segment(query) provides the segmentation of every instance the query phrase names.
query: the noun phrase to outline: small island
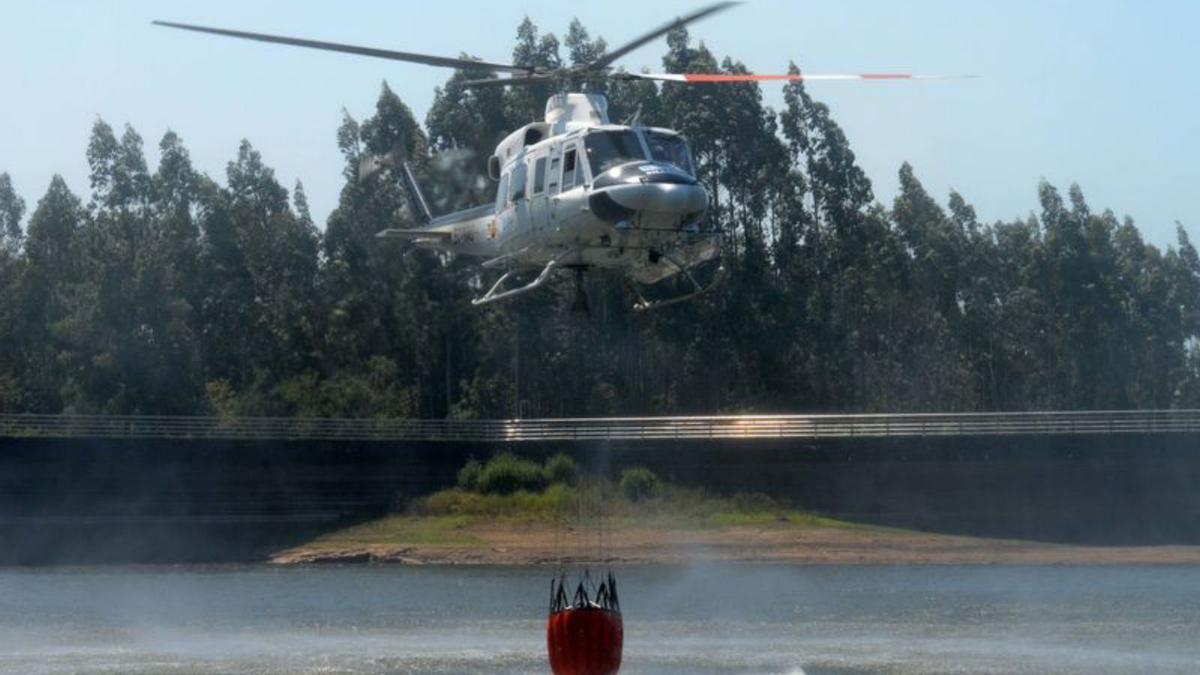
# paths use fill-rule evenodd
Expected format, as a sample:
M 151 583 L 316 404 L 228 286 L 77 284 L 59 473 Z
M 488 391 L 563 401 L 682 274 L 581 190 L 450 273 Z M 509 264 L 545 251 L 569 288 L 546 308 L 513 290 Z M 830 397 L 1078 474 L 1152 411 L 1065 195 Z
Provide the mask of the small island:
M 274 553 L 269 560 L 278 565 L 346 563 L 546 565 L 581 562 L 624 564 L 676 564 L 714 562 L 897 565 L 930 564 L 1200 564 L 1200 546 L 1095 546 L 942 534 L 853 522 L 812 514 L 766 494 L 717 495 L 700 488 L 665 483 L 643 466 L 624 467 L 615 478 L 581 474 L 573 459 L 562 453 L 540 463 L 505 452 L 483 463 L 471 459 L 458 473 L 458 485 L 410 501 L 395 513 L 321 535 L 306 543 Z

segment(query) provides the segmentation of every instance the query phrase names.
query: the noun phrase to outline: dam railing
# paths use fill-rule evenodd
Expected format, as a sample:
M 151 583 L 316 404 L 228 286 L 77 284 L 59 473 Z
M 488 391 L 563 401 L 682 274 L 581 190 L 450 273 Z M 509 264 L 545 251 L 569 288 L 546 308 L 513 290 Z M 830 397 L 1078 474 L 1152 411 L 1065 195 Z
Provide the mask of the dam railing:
M 865 437 L 1164 434 L 1200 432 L 1200 410 L 1150 410 L 1140 411 L 872 414 L 814 414 L 559 418 L 491 420 L 234 417 L 141 416 L 0 414 L 0 437 L 49 438 L 225 440 L 283 440 L 483 442 L 581 441 L 594 440 L 817 439 Z

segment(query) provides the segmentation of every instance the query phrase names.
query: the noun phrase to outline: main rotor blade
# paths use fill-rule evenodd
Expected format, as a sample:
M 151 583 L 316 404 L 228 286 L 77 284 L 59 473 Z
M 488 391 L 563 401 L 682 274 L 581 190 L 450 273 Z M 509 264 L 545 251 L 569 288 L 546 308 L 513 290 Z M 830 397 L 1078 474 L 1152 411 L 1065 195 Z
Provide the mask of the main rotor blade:
M 726 1 L 712 4 L 685 16 L 677 18 L 614 50 L 605 54 L 598 59 L 586 65 L 585 70 L 600 70 L 607 67 L 625 55 L 675 29 L 734 6 L 741 3 L 732 1 Z
M 317 41 L 185 24 L 162 21 L 152 21 L 156 25 L 185 30 L 272 43 L 368 56 L 435 66 L 465 69 L 488 69 L 523 74 L 531 72 L 533 69 L 504 64 L 466 59 L 444 57 Z
M 638 79 L 696 84 L 697 83 L 726 83 L 768 81 L 827 81 L 860 80 L 874 81 L 889 80 L 930 80 L 953 79 L 972 79 L 974 75 L 917 75 L 905 73 L 823 74 L 737 74 L 715 73 L 623 73 L 611 76 L 620 79 Z
M 468 88 L 480 88 L 526 85 L 541 84 L 553 82 L 554 78 L 541 75 L 532 75 L 528 76 L 514 76 L 507 78 L 500 78 L 471 80 L 460 82 L 461 86 Z

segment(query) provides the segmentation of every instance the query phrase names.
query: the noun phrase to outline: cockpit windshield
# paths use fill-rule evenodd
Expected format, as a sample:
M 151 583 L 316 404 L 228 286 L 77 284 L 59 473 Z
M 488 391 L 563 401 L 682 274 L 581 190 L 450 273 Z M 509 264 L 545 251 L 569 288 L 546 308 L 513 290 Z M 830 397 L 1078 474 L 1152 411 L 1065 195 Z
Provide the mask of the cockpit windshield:
M 630 130 L 588 133 L 584 138 L 584 142 L 593 177 L 598 176 L 610 168 L 627 162 L 646 159 L 642 146 L 636 134 Z
M 652 157 L 656 161 L 670 163 L 681 169 L 694 177 L 695 173 L 687 143 L 681 136 L 651 131 L 646 131 L 645 135 Z

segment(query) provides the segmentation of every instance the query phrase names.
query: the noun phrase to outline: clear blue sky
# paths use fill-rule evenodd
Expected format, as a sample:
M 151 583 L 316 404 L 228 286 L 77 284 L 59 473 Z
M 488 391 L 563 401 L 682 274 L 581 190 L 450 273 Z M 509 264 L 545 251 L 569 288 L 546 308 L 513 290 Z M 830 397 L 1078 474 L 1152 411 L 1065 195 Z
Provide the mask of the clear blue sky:
M 830 105 L 885 205 L 893 199 L 900 162 L 910 161 L 929 190 L 943 202 L 950 188 L 959 190 L 987 221 L 1024 216 L 1036 209 L 1036 183 L 1043 177 L 1063 188 L 1078 181 L 1093 207 L 1133 216 L 1152 243 L 1171 243 L 1176 219 L 1200 237 L 1200 83 L 1195 72 L 1200 60 L 1200 1 L 1020 0 L 992 3 L 944 0 L 812 2 L 757 0 L 701 22 L 691 30 L 720 56 L 732 55 L 757 72 L 779 72 L 793 59 L 809 72 L 888 71 L 979 74 L 978 80 L 922 83 L 813 83 L 809 91 Z M 117 127 L 129 122 L 144 136 L 152 164 L 157 161 L 157 141 L 168 127 L 181 134 L 198 168 L 220 179 L 241 138 L 249 138 L 286 186 L 302 179 L 319 223 L 333 209 L 342 179 L 334 135 L 343 106 L 360 119 L 369 114 L 384 78 L 423 120 L 434 90 L 450 73 L 438 68 L 198 35 L 149 26 L 155 18 L 454 56 L 465 50 L 485 59 L 508 60 L 517 25 L 527 13 L 541 29 L 562 35 L 573 16 L 614 45 L 703 2 L 610 0 L 588 3 L 538 0 L 410 2 L 109 2 L 5 0 L 0 27 L 4 101 L 0 102 L 0 171 L 8 171 L 31 209 L 56 171 L 82 196 L 88 189 L 84 152 L 90 127 L 98 115 Z M 630 69 L 659 68 L 664 42 L 641 49 L 620 62 Z M 783 103 L 779 85 L 767 84 L 766 100 L 777 108 Z

